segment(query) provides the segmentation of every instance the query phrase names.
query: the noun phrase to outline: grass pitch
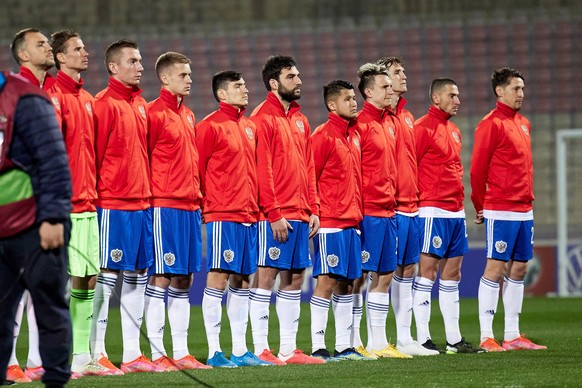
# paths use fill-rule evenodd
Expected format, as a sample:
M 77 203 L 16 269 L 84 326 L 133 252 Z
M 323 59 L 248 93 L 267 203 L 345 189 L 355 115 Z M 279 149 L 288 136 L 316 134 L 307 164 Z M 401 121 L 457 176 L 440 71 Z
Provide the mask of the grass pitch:
M 525 298 L 521 318 L 521 329 L 530 339 L 549 346 L 547 351 L 515 351 L 498 353 L 447 355 L 409 359 L 382 359 L 377 361 L 341 362 L 313 366 L 253 367 L 224 370 L 220 369 L 182 372 L 128 374 L 118 377 L 85 377 L 69 383 L 71 387 L 169 387 L 195 386 L 230 387 L 412 387 L 448 387 L 452 386 L 467 387 L 582 387 L 582 299 Z M 200 361 L 207 361 L 207 347 L 200 306 L 192 307 L 189 341 L 190 350 Z M 461 299 L 461 331 L 468 341 L 477 346 L 479 340 L 479 328 L 476 299 Z M 107 348 L 111 361 L 119 365 L 122 356 L 120 315 L 118 309 L 111 309 L 107 336 Z M 303 304 L 297 345 L 308 353 L 311 348 L 310 334 L 309 305 Z M 440 348 L 445 344 L 443 324 L 437 301 L 434 301 L 431 328 L 432 339 Z M 227 317 L 224 311 L 221 341 L 225 354 L 230 355 L 230 330 Z M 278 342 L 278 322 L 272 305 L 269 337 L 270 345 L 276 349 Z M 21 363 L 25 364 L 27 347 L 27 330 L 24 324 L 16 352 Z M 503 308 L 501 303 L 493 327 L 498 339 L 503 340 Z M 327 335 L 328 350 L 333 350 L 334 333 L 331 309 Z M 388 322 L 388 335 L 394 343 L 395 334 L 393 313 L 389 313 Z M 166 332 L 166 349 L 171 356 L 171 342 L 168 326 Z M 142 350 L 149 356 L 150 348 L 146 338 L 142 338 Z M 25 386 L 33 388 L 42 385 L 36 382 Z M 251 351 L 252 345 L 249 327 L 248 343 Z

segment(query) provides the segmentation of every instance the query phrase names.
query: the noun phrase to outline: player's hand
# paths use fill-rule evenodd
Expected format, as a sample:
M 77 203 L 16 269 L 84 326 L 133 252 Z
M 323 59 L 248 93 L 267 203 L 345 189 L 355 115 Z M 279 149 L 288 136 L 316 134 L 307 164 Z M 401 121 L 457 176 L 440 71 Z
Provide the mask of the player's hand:
M 44 250 L 54 249 L 62 247 L 64 244 L 64 227 L 62 223 L 54 224 L 44 221 L 40 226 L 39 231 L 41 248 Z
M 310 229 L 309 238 L 311 238 L 315 236 L 320 227 L 320 221 L 318 216 L 316 215 L 311 215 L 309 221 L 309 227 Z
M 472 221 L 476 224 L 482 224 L 484 221 L 483 211 L 482 210 L 478 212 L 474 221 Z
M 271 223 L 273 237 L 277 242 L 283 243 L 288 240 L 288 230 L 293 230 L 292 226 L 289 223 L 284 217 L 279 220 Z

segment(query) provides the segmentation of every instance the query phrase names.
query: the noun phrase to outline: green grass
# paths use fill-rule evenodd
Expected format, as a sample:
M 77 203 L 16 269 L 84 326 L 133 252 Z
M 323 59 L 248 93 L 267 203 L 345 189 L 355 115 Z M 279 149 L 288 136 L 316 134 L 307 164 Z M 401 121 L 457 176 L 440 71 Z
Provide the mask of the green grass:
M 196 386 L 200 380 L 209 386 L 222 387 L 263 387 L 267 386 L 290 387 L 378 387 L 382 386 L 399 387 L 421 386 L 440 387 L 458 386 L 467 387 L 561 387 L 582 385 L 582 299 L 527 298 L 524 302 L 520 329 L 532 339 L 548 346 L 548 351 L 518 351 L 499 353 L 464 355 L 443 355 L 431 357 L 408 359 L 386 359 L 364 362 L 343 362 L 312 366 L 260 367 L 227 370 L 210 370 L 153 374 L 130 374 L 118 377 L 86 377 L 69 383 L 70 387 L 165 387 Z M 200 307 L 193 307 L 192 312 L 189 339 L 190 350 L 199 360 L 206 361 L 207 348 Z M 479 340 L 479 329 L 476 299 L 462 299 L 461 304 L 461 331 L 468 341 L 477 344 Z M 112 308 L 107 335 L 107 348 L 111 360 L 118 365 L 121 361 L 121 334 L 119 310 Z M 309 326 L 309 305 L 305 303 L 302 307 L 302 317 L 297 346 L 307 351 L 311 349 Z M 431 328 L 432 339 L 440 346 L 444 345 L 444 331 L 438 305 L 435 300 Z M 271 307 L 270 345 L 276 348 L 278 341 L 278 324 L 273 305 Z M 221 336 L 224 353 L 230 354 L 230 329 L 224 312 L 224 323 Z M 19 359 L 23 364 L 26 358 L 27 330 L 23 327 L 17 350 Z M 494 325 L 494 329 L 498 339 L 503 339 L 503 309 L 501 304 Z M 328 349 L 333 350 L 333 315 L 330 310 L 329 329 L 327 333 Z M 388 320 L 388 337 L 395 337 L 392 312 Z M 149 354 L 148 340 L 142 339 L 142 350 Z M 170 337 L 166 335 L 166 349 L 171 351 Z M 26 384 L 26 387 L 38 387 L 40 383 Z M 249 334 L 248 343 L 253 350 Z

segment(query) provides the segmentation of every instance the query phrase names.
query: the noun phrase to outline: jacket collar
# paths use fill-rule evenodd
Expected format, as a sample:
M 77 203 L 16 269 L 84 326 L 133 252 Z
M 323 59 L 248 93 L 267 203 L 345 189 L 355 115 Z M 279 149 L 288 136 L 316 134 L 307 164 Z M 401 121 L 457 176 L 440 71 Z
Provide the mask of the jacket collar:
M 518 111 L 499 101 L 497 101 L 496 105 L 496 109 L 506 116 L 513 117 L 518 113 Z
M 77 95 L 78 95 L 83 86 L 84 82 L 82 78 L 77 82 L 65 73 L 59 70 L 56 77 L 56 81 L 63 91 Z
M 290 103 L 289 111 L 285 113 L 285 109 L 283 105 L 276 95 L 272 92 L 268 92 L 266 101 L 271 105 L 277 109 L 281 115 L 289 117 L 300 110 L 300 106 L 295 100 Z
M 355 130 L 356 126 L 356 120 L 354 119 L 349 121 L 341 117 L 333 112 L 329 112 L 328 117 L 329 122 L 333 128 L 346 137 L 350 135 Z
M 366 112 L 366 114 L 370 115 L 373 119 L 379 122 L 381 122 L 383 119 L 385 111 L 384 109 L 380 109 L 376 107 L 372 104 L 367 101 L 365 101 L 363 106 L 362 111 Z
M 137 96 L 141 94 L 142 91 L 138 86 L 128 87 L 121 82 L 110 76 L 108 86 L 125 100 L 130 101 Z
M 243 115 L 245 111 L 245 109 L 244 108 L 240 109 L 233 106 L 224 102 L 220 102 L 218 110 L 225 114 L 226 115 L 231 119 L 238 122 Z
M 435 106 L 431 105 L 429 108 L 428 112 L 429 116 L 430 116 L 444 122 L 449 120 L 451 116 L 447 113 L 443 111 Z
M 179 113 L 181 107 L 182 107 L 184 100 L 184 98 L 180 101 L 177 95 L 172 94 L 170 91 L 162 87 L 160 91 L 160 98 L 168 107 L 174 111 L 174 112 Z

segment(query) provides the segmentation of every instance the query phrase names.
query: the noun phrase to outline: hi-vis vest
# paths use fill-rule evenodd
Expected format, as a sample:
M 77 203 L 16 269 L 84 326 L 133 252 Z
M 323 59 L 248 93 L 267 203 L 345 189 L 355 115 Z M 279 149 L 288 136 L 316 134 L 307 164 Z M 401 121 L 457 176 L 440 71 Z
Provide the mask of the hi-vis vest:
M 48 99 L 47 95 L 41 90 L 17 75 L 4 72 L 0 72 L 0 238 L 9 237 L 26 229 L 34 224 L 36 215 L 36 204 L 30 176 L 9 159 L 8 154 L 13 135 L 14 116 L 19 99 L 23 96 L 33 94 Z

